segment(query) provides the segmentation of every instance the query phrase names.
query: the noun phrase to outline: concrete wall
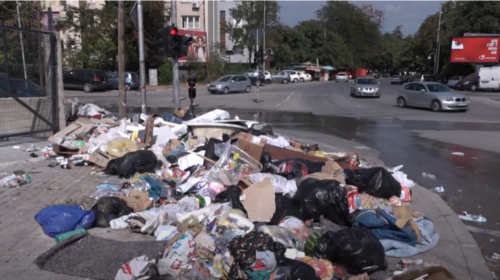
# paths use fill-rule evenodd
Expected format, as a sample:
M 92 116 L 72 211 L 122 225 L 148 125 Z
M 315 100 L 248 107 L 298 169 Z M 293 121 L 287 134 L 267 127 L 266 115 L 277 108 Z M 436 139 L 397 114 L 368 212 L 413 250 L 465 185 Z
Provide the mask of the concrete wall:
M 20 133 L 25 133 L 47 129 L 51 129 L 51 127 L 46 123 L 29 111 L 19 103 L 11 98 L 2 98 L 0 101 L 0 135 Z M 52 101 L 49 96 L 48 98 L 21 98 L 28 106 L 41 114 L 46 119 L 52 123 Z M 52 135 L 51 131 L 46 133 L 37 134 L 33 136 L 47 136 Z

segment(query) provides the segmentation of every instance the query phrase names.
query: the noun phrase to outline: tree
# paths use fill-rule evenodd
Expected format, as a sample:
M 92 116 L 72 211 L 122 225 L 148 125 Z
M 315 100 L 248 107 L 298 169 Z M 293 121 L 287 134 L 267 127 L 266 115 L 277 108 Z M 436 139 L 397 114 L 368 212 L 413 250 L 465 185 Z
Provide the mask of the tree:
M 252 56 L 256 41 L 252 36 L 251 31 L 254 29 L 258 29 L 262 31 L 264 28 L 264 18 L 265 20 L 265 26 L 266 30 L 279 24 L 279 15 L 280 7 L 277 1 L 270 1 L 243 1 L 235 8 L 229 11 L 230 16 L 237 22 L 235 23 L 227 23 L 227 30 L 230 36 L 230 39 L 234 41 L 236 45 L 247 49 L 249 53 L 249 63 L 252 63 Z M 259 37 L 263 34 L 259 31 Z M 265 16 L 264 13 L 264 6 L 265 8 Z
M 374 67 L 373 62 L 375 58 L 382 51 L 381 36 L 379 28 L 383 20 L 383 12 L 375 9 L 369 5 L 364 5 L 358 6 L 349 2 L 341 1 L 327 1 L 329 2 L 317 11 L 317 17 L 319 21 L 324 23 L 328 30 L 335 30 L 345 43 L 347 47 L 353 55 L 355 67 L 363 67 L 367 68 Z

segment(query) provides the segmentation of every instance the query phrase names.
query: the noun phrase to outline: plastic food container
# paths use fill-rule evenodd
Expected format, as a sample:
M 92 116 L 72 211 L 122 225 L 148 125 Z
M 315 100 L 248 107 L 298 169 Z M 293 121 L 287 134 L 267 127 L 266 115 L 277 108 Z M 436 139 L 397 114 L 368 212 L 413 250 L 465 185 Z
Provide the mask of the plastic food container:
M 236 185 L 240 179 L 244 178 L 247 174 L 257 173 L 261 171 L 262 167 L 261 163 L 256 160 L 236 146 L 231 145 L 222 155 L 218 161 L 205 176 L 202 180 L 207 183 L 212 182 L 217 182 L 227 186 L 232 185 Z

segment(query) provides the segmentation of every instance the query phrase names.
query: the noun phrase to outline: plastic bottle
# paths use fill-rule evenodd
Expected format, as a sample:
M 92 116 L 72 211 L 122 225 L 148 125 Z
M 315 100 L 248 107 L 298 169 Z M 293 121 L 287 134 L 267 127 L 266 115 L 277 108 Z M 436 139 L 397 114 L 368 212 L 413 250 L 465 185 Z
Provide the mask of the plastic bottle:
M 1 179 L 0 180 L 0 186 L 3 187 L 17 187 L 19 184 L 17 180 L 17 176 L 13 174 L 9 175 L 8 175 Z
M 72 231 L 64 233 L 58 235 L 54 238 L 57 244 L 64 240 L 70 237 L 79 234 L 86 233 L 88 232 L 84 229 L 80 228 L 81 229 L 76 229 Z

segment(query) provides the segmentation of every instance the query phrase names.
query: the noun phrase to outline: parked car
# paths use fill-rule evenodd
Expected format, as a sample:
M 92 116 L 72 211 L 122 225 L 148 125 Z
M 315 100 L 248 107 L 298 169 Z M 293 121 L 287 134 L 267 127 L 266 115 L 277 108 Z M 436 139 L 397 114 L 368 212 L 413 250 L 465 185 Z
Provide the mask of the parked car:
M 382 72 L 382 77 L 386 78 L 391 76 L 390 73 L 386 72 L 384 72 L 383 74 Z
M 273 83 L 274 82 L 278 82 L 284 84 L 288 84 L 286 83 L 290 82 L 290 74 L 289 76 L 288 72 L 282 71 L 280 72 L 275 72 L 271 74 Z
M 47 97 L 45 90 L 41 87 L 27 80 L 14 78 L 9 78 L 10 82 L 10 94 L 8 94 L 9 88 L 7 82 L 7 75 L 0 75 L 0 98 L 11 98 L 13 95 L 19 98 L 36 97 Z
M 222 77 L 208 85 L 207 89 L 211 93 L 222 93 L 227 94 L 231 92 L 242 92 L 251 93 L 251 82 L 249 77 L 245 75 L 228 75 Z
M 400 75 L 395 75 L 397 76 L 393 76 L 391 80 L 391 85 L 398 84 L 403 84 L 407 82 L 407 80 L 404 76 Z
M 438 82 L 446 85 L 450 76 L 446 74 L 441 74 L 437 75 L 434 79 L 435 82 Z
M 288 73 L 290 76 L 290 81 L 294 82 L 295 83 L 299 82 L 300 80 L 300 76 L 298 71 L 292 70 L 283 70 L 283 71 Z
M 455 88 L 458 90 L 464 90 L 475 91 L 478 89 L 479 81 L 479 75 L 476 73 L 474 73 L 467 76 L 456 83 Z
M 140 78 L 138 74 L 134 72 L 125 72 L 125 85 L 128 86 L 127 90 L 132 89 L 139 89 L 140 85 Z M 118 89 L 119 88 L 119 84 L 118 73 L 116 72 L 110 72 L 112 73 L 108 73 L 108 77 L 110 85 L 110 87 L 114 89 Z
M 264 85 L 265 81 L 265 76 L 261 73 L 259 73 L 259 77 L 256 77 L 258 76 L 251 74 L 255 72 L 250 73 L 246 72 L 242 72 L 237 74 L 238 75 L 242 75 L 246 76 L 250 79 L 252 87 L 253 86 L 257 86 L 257 82 L 259 86 L 260 86 Z
M 349 80 L 349 75 L 346 73 L 338 73 L 335 78 L 335 82 L 348 82 Z
M 263 76 L 263 80 L 262 83 L 264 83 L 268 84 L 272 83 L 272 77 L 270 72 L 266 71 L 265 72 L 261 70 L 262 71 L 259 71 L 260 76 Z M 257 72 L 255 71 L 253 72 L 248 73 L 250 77 L 257 77 Z
M 434 75 L 430 74 L 414 74 L 409 80 L 409 82 L 424 82 L 428 81 L 429 82 L 434 81 L 436 77 Z
M 313 80 L 311 75 L 310 74 L 303 71 L 298 71 L 301 83 L 302 82 L 312 81 Z
M 447 86 L 451 88 L 455 88 L 456 84 L 461 80 L 462 80 L 463 77 L 461 76 L 453 76 L 448 79 Z
M 369 77 L 358 77 L 352 82 L 353 84 L 350 95 L 353 97 L 371 97 L 380 98 L 380 82 L 377 82 L 377 80 L 373 78 Z
M 399 107 L 411 107 L 428 108 L 435 112 L 446 111 L 466 111 L 469 109 L 470 101 L 465 95 L 452 91 L 449 87 L 440 83 L 432 82 L 412 82 L 407 84 L 399 90 L 397 97 L 397 103 Z
M 83 89 L 86 93 L 91 92 L 95 90 L 105 90 L 110 88 L 110 86 L 107 74 L 103 70 L 80 69 L 75 69 L 67 72 L 63 74 L 63 80 L 64 88 L 73 89 Z
M 496 91 L 500 90 L 500 67 L 496 66 L 492 67 L 483 67 L 479 69 L 479 79 L 478 88 L 481 90 Z

